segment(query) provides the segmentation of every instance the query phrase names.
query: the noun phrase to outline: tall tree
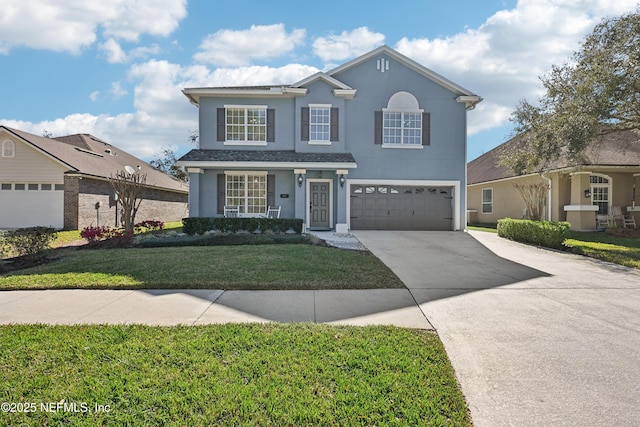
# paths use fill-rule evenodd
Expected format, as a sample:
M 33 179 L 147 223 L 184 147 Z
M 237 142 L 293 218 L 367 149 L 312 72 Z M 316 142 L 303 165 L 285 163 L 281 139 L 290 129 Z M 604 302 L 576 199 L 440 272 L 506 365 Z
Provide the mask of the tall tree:
M 538 171 L 561 156 L 566 156 L 573 161 L 579 159 L 586 148 L 607 133 L 622 131 L 635 131 L 640 136 L 640 7 L 634 12 L 613 18 L 605 18 L 583 42 L 579 51 L 575 52 L 570 61 L 560 66 L 554 66 L 549 74 L 541 78 L 545 91 L 537 107 L 523 99 L 512 115 L 512 121 L 516 124 L 515 133 L 521 137 L 516 138 L 510 149 L 502 152 L 502 163 L 519 173 Z
M 179 179 L 179 180 L 187 182 L 189 177 L 189 176 L 185 169 L 176 165 L 176 161 L 177 161 L 175 152 L 169 147 L 164 147 L 160 154 L 158 158 L 150 161 L 150 164 L 154 167 Z

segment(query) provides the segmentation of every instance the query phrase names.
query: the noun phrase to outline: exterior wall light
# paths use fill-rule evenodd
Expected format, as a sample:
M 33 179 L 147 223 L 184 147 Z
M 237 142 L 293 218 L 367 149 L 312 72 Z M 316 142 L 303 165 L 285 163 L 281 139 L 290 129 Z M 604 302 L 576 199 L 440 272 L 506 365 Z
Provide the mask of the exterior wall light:
M 299 188 L 300 187 L 302 187 L 304 180 L 304 178 L 302 174 L 298 174 L 297 180 Z
M 344 187 L 344 185 L 346 181 L 346 179 L 344 175 L 342 173 L 339 177 L 339 182 L 341 187 Z
M 590 198 L 591 196 L 591 191 L 590 189 L 586 189 L 584 192 L 585 199 L 586 198 Z

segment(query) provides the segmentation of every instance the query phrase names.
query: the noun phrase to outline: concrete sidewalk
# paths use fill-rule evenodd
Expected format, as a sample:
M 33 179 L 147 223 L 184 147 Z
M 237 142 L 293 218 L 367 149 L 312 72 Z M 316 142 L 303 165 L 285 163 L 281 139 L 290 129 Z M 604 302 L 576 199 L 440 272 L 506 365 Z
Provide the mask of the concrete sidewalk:
M 357 325 L 393 325 L 410 328 L 428 329 L 432 327 L 407 289 L 378 289 L 372 290 L 268 291 L 176 290 L 60 290 L 0 291 L 0 324 L 25 323 L 65 324 L 102 324 L 141 323 L 155 325 L 196 325 L 235 322 L 308 322 Z

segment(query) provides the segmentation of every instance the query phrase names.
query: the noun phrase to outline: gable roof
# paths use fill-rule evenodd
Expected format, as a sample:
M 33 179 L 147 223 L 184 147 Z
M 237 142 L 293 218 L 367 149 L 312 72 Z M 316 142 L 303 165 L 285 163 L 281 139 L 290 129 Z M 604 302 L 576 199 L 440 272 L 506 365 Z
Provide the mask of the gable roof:
M 234 87 L 215 87 L 185 88 L 181 91 L 195 105 L 199 105 L 200 96 L 212 96 L 243 97 L 247 96 L 258 97 L 292 97 L 305 95 L 307 90 L 304 86 L 319 79 L 334 87 L 334 95 L 350 99 L 355 96 L 356 90 L 341 82 L 338 77 L 339 74 L 364 62 L 377 55 L 384 54 L 402 63 L 411 69 L 456 94 L 458 102 L 465 103 L 467 109 L 473 109 L 477 103 L 481 102 L 482 98 L 413 60 L 401 54 L 388 46 L 384 45 L 327 72 L 318 72 L 291 85 L 254 86 Z
M 89 134 L 79 134 L 50 138 L 43 137 L 26 132 L 0 125 L 0 134 L 4 132 L 11 135 L 67 168 L 66 174 L 78 174 L 97 178 L 108 179 L 126 166 L 131 166 L 135 168 L 139 166 L 141 171 L 147 174 L 147 185 L 183 193 L 188 193 L 188 184 L 181 181 L 155 168 L 138 158 L 103 141 L 96 137 Z
M 386 45 L 383 45 L 342 65 L 326 73 L 330 76 L 335 77 L 341 73 L 360 64 L 369 60 L 377 55 L 384 54 L 403 64 L 418 73 L 447 89 L 462 97 L 470 97 L 467 101 L 474 102 L 474 106 L 482 100 L 479 96 L 446 78 L 430 69 L 402 54 Z
M 572 161 L 566 156 L 561 157 L 544 169 L 548 171 L 556 171 L 564 169 L 588 166 L 620 167 L 631 166 L 640 167 L 640 136 L 632 131 L 623 131 L 606 134 L 600 139 L 596 141 L 587 148 L 579 161 Z M 467 166 L 467 181 L 469 185 L 511 178 L 517 175 L 509 168 L 500 164 L 500 153 L 516 144 L 522 136 L 516 136 L 488 152 L 469 162 Z

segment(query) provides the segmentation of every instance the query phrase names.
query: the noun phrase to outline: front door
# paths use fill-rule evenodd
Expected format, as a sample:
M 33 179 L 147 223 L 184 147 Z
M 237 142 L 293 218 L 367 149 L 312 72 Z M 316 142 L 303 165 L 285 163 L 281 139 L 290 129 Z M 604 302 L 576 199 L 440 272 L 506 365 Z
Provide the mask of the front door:
M 331 224 L 330 181 L 315 181 L 309 180 L 309 228 L 320 229 L 331 229 Z

